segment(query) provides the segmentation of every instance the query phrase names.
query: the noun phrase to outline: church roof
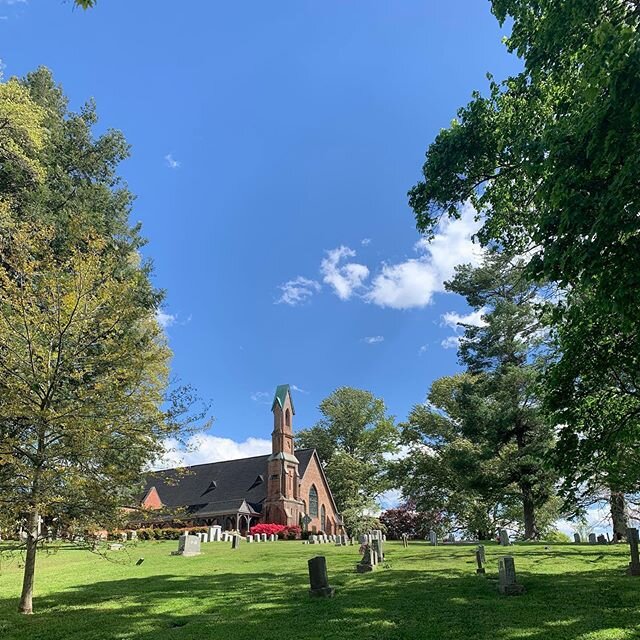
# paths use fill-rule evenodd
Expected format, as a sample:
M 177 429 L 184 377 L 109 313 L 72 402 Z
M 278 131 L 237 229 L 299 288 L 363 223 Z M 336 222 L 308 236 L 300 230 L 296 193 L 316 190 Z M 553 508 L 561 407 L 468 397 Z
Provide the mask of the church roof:
M 154 486 L 164 507 L 183 507 L 190 516 L 205 517 L 240 512 L 244 512 L 248 506 L 254 513 L 260 513 L 267 494 L 267 455 L 168 469 L 149 473 L 145 479 L 144 496 Z M 294 451 L 299 463 L 299 476 L 303 477 L 315 449 L 303 449 Z

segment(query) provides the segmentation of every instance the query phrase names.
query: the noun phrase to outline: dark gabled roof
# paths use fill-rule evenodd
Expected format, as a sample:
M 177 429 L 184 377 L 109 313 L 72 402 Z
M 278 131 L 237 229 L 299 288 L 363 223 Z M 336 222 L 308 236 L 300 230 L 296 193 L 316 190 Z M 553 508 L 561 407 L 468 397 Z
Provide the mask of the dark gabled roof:
M 147 495 L 151 488 L 155 487 L 164 507 L 185 507 L 189 514 L 204 517 L 240 511 L 245 500 L 248 507 L 257 513 L 261 513 L 261 506 L 267 491 L 267 463 L 269 454 L 247 458 L 152 472 L 147 475 L 143 495 Z M 294 451 L 299 463 L 299 476 L 303 476 L 314 453 L 314 448 Z
M 280 408 L 283 408 L 286 397 L 288 393 L 290 395 L 290 384 L 277 385 L 277 387 L 272 405 L 272 410 L 276 403 L 279 404 Z M 295 411 L 291 397 L 290 396 L 291 405 L 293 414 L 295 415 Z

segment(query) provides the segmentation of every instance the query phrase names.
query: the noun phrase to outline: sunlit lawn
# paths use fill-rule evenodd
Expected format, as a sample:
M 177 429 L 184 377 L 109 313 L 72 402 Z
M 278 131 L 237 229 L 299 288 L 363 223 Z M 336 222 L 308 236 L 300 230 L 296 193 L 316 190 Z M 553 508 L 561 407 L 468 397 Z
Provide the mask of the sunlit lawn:
M 39 557 L 34 616 L 25 617 L 15 613 L 22 574 L 17 562 L 2 562 L 0 577 L 0 639 L 5 640 L 99 639 L 103 640 L 133 638 L 146 640 L 181 639 L 418 639 L 623 639 L 640 637 L 640 578 L 626 577 L 627 546 L 519 545 L 508 550 L 515 556 L 519 579 L 527 588 L 525 596 L 507 598 L 496 593 L 498 558 L 505 550 L 493 545 L 487 546 L 487 577 L 475 575 L 474 546 L 431 546 L 416 541 L 404 550 L 399 543 L 387 543 L 387 564 L 371 574 L 356 574 L 357 547 L 306 545 L 296 542 L 245 544 L 234 552 L 227 543 L 204 544 L 202 556 L 187 558 L 170 556 L 177 542 L 143 542 L 129 548 L 129 552 L 110 552 L 116 563 L 72 547 L 62 547 L 56 554 Z M 308 597 L 307 559 L 319 553 L 327 556 L 330 583 L 336 587 L 336 597 L 327 601 Z M 139 556 L 146 558 L 142 566 L 134 566 Z

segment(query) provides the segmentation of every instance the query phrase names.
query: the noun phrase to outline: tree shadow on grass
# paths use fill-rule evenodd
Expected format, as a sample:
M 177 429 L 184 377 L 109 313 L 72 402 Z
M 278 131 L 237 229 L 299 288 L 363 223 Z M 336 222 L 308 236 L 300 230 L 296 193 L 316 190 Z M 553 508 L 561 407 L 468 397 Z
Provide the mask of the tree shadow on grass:
M 617 571 L 539 575 L 522 571 L 519 579 L 528 589 L 521 597 L 504 597 L 497 594 L 495 574 L 484 577 L 453 570 L 429 571 L 382 569 L 364 576 L 344 571 L 330 574 L 330 582 L 338 588 L 334 599 L 309 598 L 307 576 L 297 568 L 291 574 L 214 572 L 196 576 L 167 574 L 102 581 L 78 586 L 36 600 L 37 614 L 29 619 L 14 613 L 0 623 L 0 638 L 8 640 L 95 640 L 224 639 L 290 639 L 303 640 L 352 639 L 472 640 L 526 638 L 537 640 L 564 640 L 599 631 L 604 639 L 637 637 L 639 580 L 620 575 Z M 15 600 L 0 599 L 0 613 L 15 609 Z

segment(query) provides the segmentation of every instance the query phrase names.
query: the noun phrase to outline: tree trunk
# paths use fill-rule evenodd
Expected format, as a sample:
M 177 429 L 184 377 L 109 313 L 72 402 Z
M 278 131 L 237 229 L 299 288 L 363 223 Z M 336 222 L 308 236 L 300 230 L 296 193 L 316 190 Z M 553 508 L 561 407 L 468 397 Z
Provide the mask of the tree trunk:
M 524 539 L 528 540 L 539 539 L 539 533 L 537 527 L 534 501 L 530 487 L 526 486 L 521 486 L 524 517 Z
M 624 494 L 612 490 L 610 494 L 610 507 L 613 530 L 613 537 L 614 541 L 619 542 L 624 541 L 626 537 L 627 522 L 626 503 Z
M 33 614 L 33 591 L 38 537 L 38 523 L 39 515 L 37 509 L 33 508 L 29 516 L 28 535 L 26 543 L 26 558 L 24 571 L 22 592 L 18 610 L 21 614 Z

